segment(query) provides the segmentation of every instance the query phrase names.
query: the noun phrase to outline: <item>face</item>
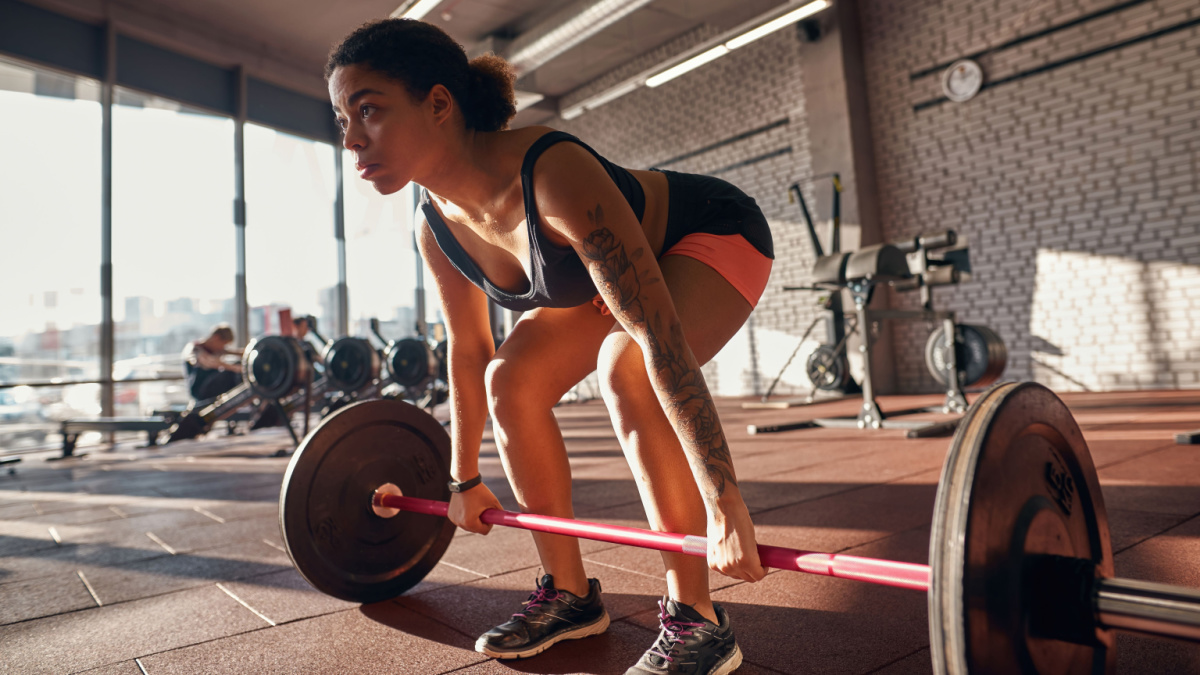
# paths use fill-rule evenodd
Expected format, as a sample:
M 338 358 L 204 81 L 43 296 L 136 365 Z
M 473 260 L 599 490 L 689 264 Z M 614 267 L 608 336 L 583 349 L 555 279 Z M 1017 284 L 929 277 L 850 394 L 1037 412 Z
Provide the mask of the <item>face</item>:
M 328 81 L 329 93 L 338 125 L 343 130 L 343 146 L 354 153 L 355 167 L 361 178 L 371 182 L 379 194 L 391 194 L 402 188 L 418 174 L 423 161 L 427 160 L 432 129 L 430 125 L 437 124 L 429 96 L 425 102 L 414 101 L 402 84 L 364 66 L 353 65 L 337 68 Z

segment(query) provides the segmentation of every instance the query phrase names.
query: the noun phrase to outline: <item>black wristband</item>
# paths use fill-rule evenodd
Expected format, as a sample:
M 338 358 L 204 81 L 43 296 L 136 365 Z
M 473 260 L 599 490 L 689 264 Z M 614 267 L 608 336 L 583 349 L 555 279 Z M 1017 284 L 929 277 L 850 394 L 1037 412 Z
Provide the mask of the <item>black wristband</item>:
M 459 493 L 464 492 L 480 484 L 482 480 L 481 474 L 468 480 L 460 482 L 454 482 L 452 479 L 448 484 L 448 489 L 453 493 Z

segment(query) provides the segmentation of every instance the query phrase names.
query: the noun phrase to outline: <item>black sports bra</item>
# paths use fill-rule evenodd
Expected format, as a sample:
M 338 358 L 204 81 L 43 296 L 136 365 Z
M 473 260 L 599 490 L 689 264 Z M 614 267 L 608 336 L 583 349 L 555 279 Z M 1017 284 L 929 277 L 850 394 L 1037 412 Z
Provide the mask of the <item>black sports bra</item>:
M 598 292 L 582 261 L 572 247 L 556 245 L 542 234 L 534 200 L 532 172 L 536 161 L 545 150 L 558 142 L 569 141 L 584 147 L 600 162 L 628 202 L 640 223 L 645 212 L 645 196 L 641 184 L 629 171 L 610 162 L 576 137 L 561 131 L 552 131 L 538 138 L 526 153 L 521 170 L 521 177 L 528 232 L 532 277 L 525 293 L 510 293 L 493 285 L 461 246 L 431 203 L 428 191 L 422 189 L 419 205 L 441 250 L 459 271 L 501 307 L 517 311 L 525 311 L 539 307 L 573 307 L 589 302 Z

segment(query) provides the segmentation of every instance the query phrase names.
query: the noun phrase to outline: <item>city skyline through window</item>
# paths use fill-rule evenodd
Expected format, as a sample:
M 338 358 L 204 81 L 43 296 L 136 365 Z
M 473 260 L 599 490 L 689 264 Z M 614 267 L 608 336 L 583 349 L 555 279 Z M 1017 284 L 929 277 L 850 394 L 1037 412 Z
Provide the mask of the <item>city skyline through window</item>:
M 0 58 L 0 153 L 21 159 L 0 167 L 0 336 L 0 384 L 64 382 L 64 387 L 3 388 L 23 411 L 12 418 L 0 416 L 1 428 L 18 418 L 50 426 L 55 420 L 99 415 L 99 385 L 68 383 L 104 379 L 100 371 L 102 127 L 99 82 Z M 192 109 L 172 101 L 117 87 L 113 107 L 113 268 L 114 380 L 182 376 L 181 349 L 188 340 L 201 339 L 216 322 L 235 323 L 234 119 Z M 263 328 L 252 316 L 288 306 L 294 315 L 314 313 L 327 337 L 335 333 L 339 251 L 334 234 L 335 154 L 341 146 L 309 140 L 257 125 L 246 124 L 247 293 L 251 311 L 251 335 Z M 354 174 L 352 160 L 344 173 L 348 234 L 386 214 L 395 236 L 370 242 L 370 256 L 349 259 L 350 317 L 378 316 L 388 322 L 413 310 L 415 282 L 409 191 L 382 197 Z M 187 399 L 181 381 L 116 385 L 116 415 L 138 415 Z M 364 334 L 366 319 L 351 322 L 350 333 Z M 12 436 L 0 429 L 0 446 L 10 446 Z M 437 318 L 437 299 L 429 298 L 430 318 Z

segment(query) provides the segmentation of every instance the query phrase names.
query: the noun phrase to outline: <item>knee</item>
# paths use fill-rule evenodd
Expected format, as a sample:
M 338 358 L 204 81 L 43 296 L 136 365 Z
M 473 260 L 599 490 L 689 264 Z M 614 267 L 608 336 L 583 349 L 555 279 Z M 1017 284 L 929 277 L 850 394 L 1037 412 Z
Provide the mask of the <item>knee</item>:
M 531 411 L 551 409 L 562 395 L 551 393 L 538 376 L 536 364 L 523 360 L 498 356 L 490 361 L 485 373 L 485 389 L 488 409 L 493 421 L 502 424 Z
M 636 391 L 646 386 L 647 374 L 641 348 L 633 339 L 623 332 L 614 332 L 605 339 L 599 354 L 597 368 L 598 378 L 603 398 L 610 408 L 623 400 L 627 400 Z

